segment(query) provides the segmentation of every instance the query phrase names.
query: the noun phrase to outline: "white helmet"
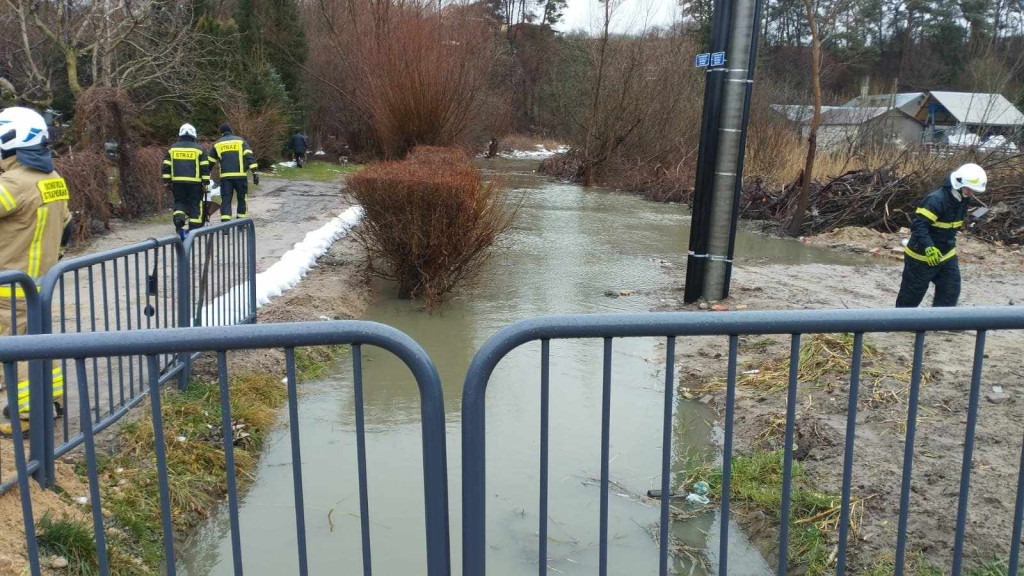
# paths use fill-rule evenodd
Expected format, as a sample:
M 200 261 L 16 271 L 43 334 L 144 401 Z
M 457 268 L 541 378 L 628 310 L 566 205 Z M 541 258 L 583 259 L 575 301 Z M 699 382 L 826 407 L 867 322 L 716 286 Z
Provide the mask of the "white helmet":
M 197 133 L 195 127 L 190 124 L 186 123 L 180 127 L 179 132 L 179 137 L 189 136 L 193 138 L 197 138 Z
M 22 107 L 10 107 L 0 111 L 0 150 L 6 151 L 37 146 L 45 142 L 49 135 L 46 123 L 42 116 L 34 110 Z
M 978 165 L 973 163 L 969 163 L 963 165 L 953 172 L 950 177 L 952 186 L 956 191 L 966 187 L 978 193 L 985 192 L 987 183 L 987 175 L 984 169 Z

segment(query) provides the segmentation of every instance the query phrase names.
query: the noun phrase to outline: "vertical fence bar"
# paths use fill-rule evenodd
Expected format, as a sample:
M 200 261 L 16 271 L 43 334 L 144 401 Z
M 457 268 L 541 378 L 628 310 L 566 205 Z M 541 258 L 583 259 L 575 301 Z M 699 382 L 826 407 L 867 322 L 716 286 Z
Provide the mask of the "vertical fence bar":
M 126 330 L 133 330 L 131 303 L 131 284 L 129 271 L 130 265 L 127 255 L 124 259 L 125 284 L 124 288 L 125 302 L 125 314 L 126 312 L 125 322 Z M 128 356 L 126 361 L 128 368 L 128 379 L 130 395 L 133 399 L 136 395 L 135 386 L 135 372 L 134 368 L 135 358 Z M 142 385 L 140 381 L 139 386 L 139 392 L 142 393 Z
M 251 323 L 256 323 L 257 319 L 256 271 L 256 244 L 254 228 L 251 219 L 246 227 L 247 245 L 247 261 L 248 275 L 247 282 L 248 286 L 249 314 Z
M 217 352 L 221 413 L 223 443 L 225 454 L 225 462 L 228 493 L 228 502 L 232 555 L 235 576 L 243 575 L 242 563 L 237 485 L 235 468 L 233 426 L 231 415 L 227 360 L 226 352 L 222 350 Z
M 543 339 L 541 343 L 540 435 L 539 525 L 538 560 L 538 571 L 540 576 L 547 576 L 548 515 L 549 477 L 549 425 L 550 403 L 549 385 L 550 377 L 550 339 Z
M 611 386 L 612 338 L 604 338 L 604 353 L 602 391 L 601 463 L 600 496 L 599 564 L 599 576 L 607 576 L 608 571 L 607 558 L 608 535 L 609 495 L 610 434 Z
M 16 414 L 11 419 L 15 472 L 18 482 L 26 540 L 26 547 L 30 569 L 32 576 L 41 576 L 41 570 L 38 552 L 38 546 L 32 509 L 29 479 L 25 456 L 23 434 L 21 420 Z M 8 383 L 18 383 L 17 365 L 13 362 L 5 362 L 3 366 L 4 380 Z M 6 385 L 8 406 L 14 407 L 18 406 L 17 391 L 18 385 Z M 13 332 L 17 332 L 17 321 L 11 323 Z M 16 285 L 12 285 L 12 294 L 16 289 Z M 16 309 L 14 304 L 12 311 Z
M 359 483 L 362 550 L 364 576 L 370 576 L 372 572 L 370 528 L 368 502 L 368 491 L 365 430 L 361 344 L 352 345 L 357 445 L 358 475 Z
M 289 411 L 289 428 L 291 443 L 293 475 L 294 501 L 295 508 L 299 572 L 300 576 L 306 576 L 308 572 L 302 477 L 302 467 L 299 432 L 297 389 L 294 348 L 285 348 Z
M 163 427 L 161 397 L 159 382 L 158 358 L 152 354 L 146 357 L 149 370 L 149 390 L 151 402 L 155 450 L 160 496 L 160 502 L 165 558 L 167 573 L 172 576 L 176 574 L 172 519 L 166 453 L 165 437 Z
M 915 444 L 917 416 L 925 337 L 925 332 L 917 332 L 915 337 L 912 375 L 908 400 L 907 431 L 905 437 L 905 445 L 900 500 L 895 567 L 894 576 L 903 576 L 905 564 L 910 495 L 912 480 L 912 469 Z
M 59 301 L 60 333 L 67 333 L 65 300 L 65 281 L 62 274 L 59 279 Z M 70 380 L 70 375 L 66 358 L 60 360 L 61 372 L 64 377 L 64 382 L 62 386 L 62 397 L 65 401 L 65 405 L 68 405 L 68 384 Z M 70 433 L 70 414 L 69 410 L 64 410 L 62 418 L 63 441 L 68 442 Z M 46 363 L 43 370 L 44 384 L 43 389 L 49 388 L 52 396 L 52 364 Z M 52 333 L 52 298 L 44 313 L 47 318 L 46 333 Z M 53 434 L 53 418 L 48 410 L 44 410 L 48 438 Z M 54 470 L 49 470 L 48 475 L 52 479 Z
M 666 355 L 664 403 L 662 440 L 661 499 L 659 542 L 659 576 L 668 576 L 668 556 L 669 534 L 671 487 L 671 462 L 673 401 L 675 392 L 674 387 L 674 375 L 675 337 L 668 337 L 666 345 Z
M 90 314 L 90 329 L 93 334 L 97 331 L 95 300 L 95 278 L 93 266 L 91 264 L 87 269 L 89 306 Z M 92 360 L 92 372 L 95 397 L 97 420 L 100 420 L 100 406 L 101 402 L 98 366 L 99 359 L 95 357 Z M 113 396 L 108 397 L 109 410 L 112 414 L 114 410 L 113 403 Z M 82 312 L 80 307 L 79 313 Z
M 978 410 L 979 406 L 980 389 L 986 337 L 986 331 L 980 329 L 977 333 L 972 373 L 972 377 L 969 401 L 968 418 L 966 427 L 959 496 L 952 570 L 953 576 L 960 576 L 962 568 L 962 558 L 966 527 L 966 523 L 971 471 L 973 463 L 973 453 Z
M 1018 483 L 1014 513 L 1014 520 L 1010 552 L 1008 564 L 1008 576 L 1016 576 L 1018 572 L 1022 533 L 1022 524 L 1024 524 L 1024 442 L 1022 442 L 1021 456 L 1018 474 Z
M 733 425 L 735 409 L 735 396 L 738 344 L 738 335 L 729 335 L 729 355 L 727 373 L 727 390 L 723 458 L 720 531 L 719 572 L 720 576 L 726 576 L 728 572 L 728 539 L 730 515 L 731 489 L 731 467 L 733 440 Z
M 117 332 L 121 331 L 122 327 L 121 323 L 120 288 L 118 259 L 112 259 L 113 278 L 115 326 Z M 124 360 L 123 356 L 118 356 L 117 358 L 120 393 L 121 397 L 124 398 L 125 389 L 124 370 Z M 133 398 L 134 394 L 129 389 L 129 399 Z M 128 385 L 131 386 L 130 380 Z
M 780 523 L 778 576 L 785 576 L 788 568 L 788 542 L 792 484 L 793 449 L 794 442 L 797 398 L 799 378 L 801 334 L 792 334 L 791 343 L 785 431 L 784 455 L 783 460 L 783 479 L 781 503 L 781 516 Z
M 110 332 L 109 296 L 106 261 L 100 263 L 100 273 L 102 277 L 101 297 L 103 309 L 104 327 L 105 332 Z M 115 395 L 113 385 L 113 364 L 111 356 L 106 356 L 106 365 L 108 389 L 108 394 L 112 400 Z M 123 407 L 125 403 L 122 387 L 119 399 L 119 407 Z
M 847 546 L 850 516 L 855 433 L 859 391 L 860 374 L 864 334 L 859 332 L 854 334 L 854 342 L 851 365 L 851 374 L 848 404 L 847 425 L 845 443 L 844 461 L 838 548 L 837 571 L 837 576 L 844 576 L 846 568 Z
M 93 428 L 89 410 L 89 397 L 86 362 L 85 358 L 75 358 L 75 363 L 79 397 L 80 426 L 84 437 L 90 496 L 90 505 L 92 513 L 98 565 L 100 574 L 105 576 L 110 574 L 109 567 L 102 510 Z

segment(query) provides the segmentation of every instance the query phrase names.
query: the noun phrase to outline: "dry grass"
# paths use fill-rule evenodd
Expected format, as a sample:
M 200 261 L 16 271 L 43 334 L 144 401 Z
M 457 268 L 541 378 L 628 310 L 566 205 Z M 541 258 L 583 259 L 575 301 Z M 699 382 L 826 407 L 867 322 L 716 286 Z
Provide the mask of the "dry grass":
M 455 287 L 477 275 L 488 258 L 490 246 L 511 227 L 517 207 L 509 204 L 494 183 L 484 183 L 481 173 L 467 161 L 460 161 L 461 152 L 432 149 L 413 153 L 411 160 L 370 165 L 352 177 L 350 187 L 355 198 L 365 211 L 363 223 L 357 231 L 357 236 L 368 250 L 372 273 L 397 282 L 400 297 L 422 299 L 429 310 L 436 310 Z
M 850 334 L 816 334 L 805 339 L 801 345 L 798 366 L 798 382 L 825 391 L 848 385 L 855 337 Z M 863 347 L 860 377 L 861 391 L 860 399 L 874 406 L 893 406 L 903 402 L 909 389 L 911 377 L 911 365 L 880 350 L 865 339 Z M 759 390 L 765 393 L 778 393 L 787 389 L 790 375 L 790 357 L 785 353 L 743 362 L 737 381 L 738 385 Z M 700 388 L 689 391 L 696 395 L 719 392 L 725 389 L 727 381 L 723 378 L 710 379 Z M 932 376 L 925 370 L 922 374 L 922 385 L 927 384 Z

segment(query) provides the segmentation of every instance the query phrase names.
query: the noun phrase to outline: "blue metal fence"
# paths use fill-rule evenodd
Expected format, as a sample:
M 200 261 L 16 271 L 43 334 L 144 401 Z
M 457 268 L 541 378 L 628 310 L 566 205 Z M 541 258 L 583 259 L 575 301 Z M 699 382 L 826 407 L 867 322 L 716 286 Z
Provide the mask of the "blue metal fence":
M 600 475 L 599 576 L 608 574 L 609 439 L 612 348 L 614 338 L 647 337 L 666 338 L 667 348 L 661 470 L 660 575 L 668 574 L 670 467 L 674 355 L 679 336 L 723 336 L 728 338 L 727 392 L 725 402 L 719 562 L 719 574 L 728 574 L 730 487 L 739 335 L 782 334 L 791 336 L 791 357 L 787 399 L 778 574 L 786 574 L 796 404 L 797 376 L 801 335 L 819 333 L 854 333 L 850 375 L 836 574 L 846 574 L 847 551 L 860 367 L 865 332 L 910 332 L 916 334 L 899 511 L 900 534 L 896 544 L 897 574 L 902 574 L 906 556 L 906 530 L 923 353 L 926 332 L 941 330 L 977 331 L 975 345 L 951 573 L 958 576 L 962 567 L 968 496 L 986 333 L 993 330 L 1024 329 L 1024 308 L 991 308 L 754 312 L 722 314 L 677 313 L 563 316 L 539 318 L 514 324 L 500 331 L 483 346 L 470 365 L 463 392 L 462 420 L 463 456 L 463 568 L 465 575 L 485 576 L 488 545 L 486 538 L 485 393 L 494 368 L 509 352 L 528 342 L 541 341 L 539 485 L 538 574 L 547 574 L 549 416 L 549 370 L 550 340 L 560 339 L 604 339 L 604 356 Z M 1024 504 L 1024 456 L 1023 452 L 1009 562 L 1011 575 L 1017 572 Z
M 362 346 L 374 346 L 387 350 L 404 362 L 416 380 L 420 392 L 425 509 L 426 575 L 443 576 L 450 574 L 444 405 L 440 379 L 431 359 L 415 341 L 393 328 L 370 322 L 342 321 L 332 322 L 153 330 L 138 331 L 130 339 L 115 333 L 40 335 L 0 339 L 0 360 L 7 375 L 14 375 L 18 361 L 31 360 L 57 361 L 69 357 L 77 373 L 81 417 L 99 574 L 109 575 L 94 434 L 88 378 L 90 359 L 123 356 L 143 356 L 149 366 L 147 391 L 152 413 L 167 575 L 176 573 L 173 531 L 161 407 L 158 362 L 163 355 L 207 351 L 217 353 L 223 430 L 231 431 L 230 397 L 227 351 L 247 349 L 283 349 L 285 354 L 298 554 L 296 566 L 298 574 L 308 574 L 297 397 L 295 349 L 308 346 L 352 345 L 355 386 L 362 545 L 364 574 L 371 574 L 371 557 L 365 435 L 362 400 Z M 238 516 L 238 493 L 234 474 L 232 434 L 223 434 L 234 574 L 242 574 L 242 546 Z M 41 574 L 27 480 L 30 470 L 23 455 L 18 455 L 18 470 L 30 564 L 33 576 Z M 16 446 L 20 446 L 20 423 L 15 419 Z
M 143 242 L 59 262 L 40 281 L 41 334 L 68 333 L 125 332 L 182 326 L 182 307 L 187 301 L 186 257 L 180 238 L 173 236 Z M 87 374 L 92 386 L 89 418 L 95 432 L 99 432 L 118 420 L 145 397 L 148 367 L 142 356 L 118 356 L 91 359 Z M 56 427 L 53 410 L 43 411 L 44 450 L 58 458 L 84 442 L 79 406 L 82 401 L 78 384 L 81 374 L 63 358 L 55 365 L 44 364 L 43 406 L 51 407 L 56 393 L 62 397 L 63 410 Z M 174 356 L 165 354 L 157 365 L 159 380 L 163 382 L 182 374 L 184 365 Z M 62 378 L 63 384 L 54 388 L 52 384 L 55 373 Z M 52 459 L 48 459 L 46 477 L 52 478 Z
M 4 307 L 9 308 L 9 316 L 5 310 L 4 317 L 0 319 L 0 328 L 7 328 L 0 331 L 0 337 L 11 337 L 40 333 L 39 296 L 33 281 L 27 274 L 19 271 L 0 271 L 0 299 Z M 17 472 L 14 479 L 5 480 L 0 472 L 0 495 L 24 480 L 23 489 L 27 488 L 27 474 L 33 474 L 40 479 L 43 466 L 42 448 L 44 444 L 42 438 L 43 428 L 29 430 L 33 436 L 30 442 L 30 451 L 28 461 L 25 460 L 24 447 L 19 429 L 14 439 L 14 451 L 15 463 L 23 466 L 25 470 L 16 467 Z M 3 380 L 12 421 L 18 419 L 19 395 L 19 380 L 16 374 L 4 374 Z M 30 397 L 38 398 L 41 393 L 40 387 L 43 381 L 39 372 L 42 363 L 34 362 L 27 369 L 33 372 L 33 377 L 29 379 Z M 43 405 L 30 404 L 30 418 L 40 421 L 43 410 Z
M 224 222 L 197 230 L 189 234 L 183 243 L 188 265 L 189 302 L 187 309 L 192 326 L 223 326 L 256 322 L 257 304 L 255 287 L 256 261 L 255 228 L 252 220 L 247 218 Z

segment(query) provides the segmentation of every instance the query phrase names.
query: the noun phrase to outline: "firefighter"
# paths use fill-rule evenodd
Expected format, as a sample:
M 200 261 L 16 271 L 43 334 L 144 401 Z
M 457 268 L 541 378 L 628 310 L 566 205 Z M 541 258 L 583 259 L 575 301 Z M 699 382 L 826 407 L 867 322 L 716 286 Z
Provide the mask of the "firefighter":
M 210 180 L 210 165 L 206 152 L 196 141 L 196 129 L 190 124 L 185 123 L 179 128 L 179 139 L 168 151 L 163 162 L 162 174 L 163 182 L 173 192 L 174 202 L 173 223 L 180 236 L 184 239 L 186 222 L 190 231 L 201 228 L 204 223 L 202 208 L 204 194 Z
M 307 150 L 307 139 L 305 135 L 301 130 L 297 130 L 291 139 L 291 147 L 293 151 L 294 157 L 297 167 L 302 168 L 304 164 L 305 157 Z
M 213 146 L 209 155 L 211 165 L 220 165 L 219 177 L 221 222 L 232 220 L 232 199 L 237 194 L 237 218 L 244 218 L 248 216 L 246 199 L 248 190 L 247 171 L 251 171 L 254 185 L 259 187 L 260 177 L 254 155 L 247 142 L 242 138 L 233 134 L 230 126 L 225 123 L 220 128 L 222 136 Z
M 945 184 L 926 196 L 917 210 L 911 225 L 911 236 L 905 248 L 905 261 L 900 290 L 896 302 L 896 307 L 917 307 L 922 301 L 930 284 L 935 283 L 934 307 L 955 307 L 960 294 L 961 280 L 956 249 L 956 235 L 962 227 L 971 197 L 975 194 L 985 192 L 988 177 L 982 167 L 972 163 L 962 166 L 952 173 Z
M 0 194 L 0 270 L 23 270 L 37 283 L 60 258 L 62 247 L 71 219 L 68 188 L 64 180 L 54 170 L 52 156 L 47 146 L 48 128 L 42 116 L 28 108 L 10 107 L 0 112 Z M 27 308 L 22 288 L 3 284 L 0 288 L 0 337 L 26 333 L 27 328 Z M 18 413 L 27 420 L 29 407 L 28 363 L 18 363 Z M 53 369 L 53 400 L 60 415 L 64 384 L 60 367 Z M 3 421 L 0 425 L 0 433 L 11 434 L 11 424 Z M 12 307 L 16 309 L 16 323 L 11 327 Z M 10 418 L 10 407 L 4 407 L 4 418 Z M 0 385 L 4 376 L 0 374 Z

